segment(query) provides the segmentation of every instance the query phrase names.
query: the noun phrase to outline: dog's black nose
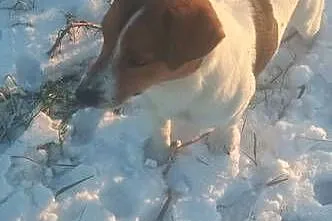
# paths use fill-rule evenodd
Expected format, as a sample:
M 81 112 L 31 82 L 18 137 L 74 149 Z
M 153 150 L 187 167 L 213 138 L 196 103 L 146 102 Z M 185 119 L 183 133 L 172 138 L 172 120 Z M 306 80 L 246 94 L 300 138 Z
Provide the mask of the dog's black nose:
M 89 107 L 97 107 L 99 104 L 100 99 L 101 101 L 100 93 L 99 91 L 91 89 L 82 89 L 78 88 L 75 92 L 76 98 L 79 104 Z

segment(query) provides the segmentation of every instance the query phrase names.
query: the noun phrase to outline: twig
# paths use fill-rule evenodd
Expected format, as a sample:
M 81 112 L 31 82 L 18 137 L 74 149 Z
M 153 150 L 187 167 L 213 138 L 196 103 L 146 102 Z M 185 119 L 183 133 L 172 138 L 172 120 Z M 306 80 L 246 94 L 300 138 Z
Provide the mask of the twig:
M 241 136 L 243 134 L 247 121 L 248 114 L 246 111 L 246 114 L 244 116 L 243 124 L 241 128 Z
M 257 137 L 255 132 L 254 134 L 254 146 L 253 150 L 254 154 L 255 165 L 257 166 Z
M 254 133 L 253 137 L 254 139 L 253 155 L 253 157 L 251 156 L 246 152 L 244 150 L 240 150 L 241 152 L 242 153 L 251 161 L 253 162 L 255 166 L 258 166 L 257 159 L 257 136 L 255 132 Z
M 209 163 L 200 157 L 197 156 L 195 159 L 199 162 L 206 166 L 209 166 Z
M 270 82 L 271 83 L 275 83 L 276 80 L 280 77 L 286 74 L 295 63 L 296 61 L 297 56 L 296 55 L 293 51 L 289 51 L 292 53 L 292 59 L 291 61 L 287 66 L 285 70 L 281 70 L 283 69 L 279 66 L 278 67 L 280 71 L 278 75 L 273 78 Z
M 196 137 L 191 140 L 181 144 L 175 148 L 180 149 L 181 149 L 185 147 L 195 143 L 203 139 L 212 133 L 215 130 L 211 130 L 207 132 L 202 134 L 201 135 Z
M 12 27 L 20 26 L 33 27 L 33 24 L 30 22 L 17 22 L 13 24 L 10 26 Z
M 255 164 L 256 167 L 257 165 L 257 163 L 254 158 L 249 155 L 249 154 L 242 150 L 241 149 L 241 153 L 242 153 L 251 161 Z
M 289 100 L 285 105 L 284 102 L 284 100 L 282 100 L 282 105 L 283 103 L 284 105 L 282 106 L 281 110 L 278 114 L 278 120 L 281 120 L 286 114 L 286 110 L 287 112 L 288 107 L 290 107 L 292 100 Z
M 78 164 L 50 164 L 50 166 L 66 167 L 74 168 L 80 165 Z
M 33 159 L 25 156 L 19 156 L 13 155 L 15 156 L 11 156 L 11 158 L 20 159 L 24 159 L 33 163 L 37 165 L 41 166 L 41 164 Z M 48 164 L 51 166 L 66 167 L 74 168 L 80 165 L 78 164 Z
M 65 36 L 74 28 L 79 28 L 83 27 L 87 28 L 91 28 L 99 30 L 101 29 L 101 27 L 100 25 L 89 22 L 83 21 L 80 21 L 76 22 L 72 22 L 68 24 L 67 25 L 66 27 L 58 32 L 58 36 L 54 44 L 50 50 L 47 53 L 51 58 L 54 57 L 56 51 L 58 47 L 60 47 L 62 41 Z
M 36 161 L 31 158 L 24 156 L 18 156 L 14 155 L 16 156 L 11 156 L 11 158 L 22 159 L 28 160 L 29 161 L 35 164 L 40 165 L 40 163 Z
M 184 147 L 180 142 L 176 141 L 175 141 L 171 143 L 170 149 L 171 149 L 167 164 L 165 168 L 162 173 L 164 180 L 168 179 L 166 178 L 171 167 L 175 161 L 176 160 L 176 156 L 181 148 Z M 167 211 L 168 211 L 173 201 L 173 191 L 169 186 L 166 192 L 166 196 L 163 202 L 160 213 L 159 213 L 157 219 L 156 217 L 156 221 L 163 221 Z M 187 142 L 185 143 L 190 143 L 191 141 Z
M 172 201 L 173 201 L 173 194 L 171 188 L 168 188 L 167 192 L 166 193 L 167 196 L 166 197 L 162 205 L 162 206 L 161 210 L 156 220 L 157 221 L 163 221 L 166 214 L 170 206 Z
M 94 177 L 94 175 L 90 175 L 92 176 L 87 177 L 73 183 L 62 188 L 55 193 L 55 198 L 56 198 L 61 194 L 77 185 Z
M 213 132 L 215 130 L 211 130 L 196 137 L 191 140 L 184 143 L 178 142 L 179 141 L 172 142 L 171 147 L 170 146 L 171 151 L 169 157 L 168 162 L 163 172 L 163 175 L 166 176 L 170 169 L 176 158 L 176 156 L 179 150 L 182 149 L 203 139 Z
M 79 221 L 81 221 L 85 212 L 87 208 L 87 204 L 86 203 L 83 209 L 80 214 L 80 216 L 78 220 Z
M 23 11 L 27 11 L 30 9 L 22 8 L 16 8 L 13 6 L 9 7 L 0 7 L 0 10 L 8 10 Z
M 328 139 L 325 139 L 313 138 L 302 136 L 296 136 L 295 138 L 303 139 L 311 141 L 321 142 L 325 142 L 332 143 L 332 140 Z
M 299 87 L 300 91 L 298 97 L 297 95 L 297 99 L 301 99 L 305 91 L 306 87 L 307 86 L 303 85 Z
M 288 174 L 282 173 L 284 174 L 281 174 L 278 176 L 274 178 L 270 181 L 266 183 L 266 186 L 269 187 L 279 184 L 283 182 L 288 181 L 289 177 L 288 178 Z

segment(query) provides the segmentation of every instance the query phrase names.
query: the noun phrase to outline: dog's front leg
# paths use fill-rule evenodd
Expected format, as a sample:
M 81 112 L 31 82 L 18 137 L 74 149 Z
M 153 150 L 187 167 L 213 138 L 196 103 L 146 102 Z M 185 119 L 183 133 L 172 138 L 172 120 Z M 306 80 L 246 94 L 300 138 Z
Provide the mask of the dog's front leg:
M 161 165 L 167 162 L 170 153 L 171 135 L 171 120 L 166 120 L 158 118 L 154 119 L 156 120 L 153 120 L 152 134 L 146 141 L 144 147 L 144 154 L 145 160 L 150 159 L 156 161 L 158 165 Z

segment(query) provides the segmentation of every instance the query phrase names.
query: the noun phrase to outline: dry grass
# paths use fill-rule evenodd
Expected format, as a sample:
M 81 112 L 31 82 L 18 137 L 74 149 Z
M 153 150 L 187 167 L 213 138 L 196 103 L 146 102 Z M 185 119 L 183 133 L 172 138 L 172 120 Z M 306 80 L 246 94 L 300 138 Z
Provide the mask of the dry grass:
M 75 112 L 80 108 L 76 99 L 74 92 L 78 85 L 81 78 L 77 75 L 73 75 L 69 76 L 65 76 L 55 81 L 51 82 L 47 82 L 42 88 L 40 94 L 41 110 L 53 119 L 58 120 L 62 120 L 58 128 L 58 133 L 59 143 L 62 144 L 65 138 L 67 131 L 67 124 L 70 119 Z
M 38 112 L 38 101 L 37 97 L 30 93 L 26 92 L 21 88 L 17 85 L 15 79 L 10 75 L 5 76 L 5 85 L 0 88 L 0 142 L 10 142 L 16 139 L 18 135 L 24 131 L 30 124 L 32 120 Z
M 71 117 L 73 113 L 77 111 L 79 107 L 74 96 L 74 92 L 79 82 L 79 77 L 75 76 L 70 76 L 61 78 L 56 81 L 44 83 L 39 92 L 28 92 L 18 86 L 14 77 L 8 74 L 5 79 L 5 85 L 0 88 L 0 142 L 10 142 L 14 140 L 27 129 L 34 118 L 36 116 L 42 111 L 48 115 L 53 119 L 61 120 L 62 124 L 60 125 L 59 136 L 59 140 L 63 136 L 65 125 Z
M 68 13 L 65 16 L 67 21 L 65 27 L 58 31 L 57 37 L 52 47 L 47 53 L 47 54 L 51 59 L 59 53 L 61 53 L 61 49 L 62 41 L 68 36 L 69 40 L 75 42 L 76 40 L 76 36 L 82 28 L 85 31 L 93 30 L 97 31 L 97 32 L 101 30 L 101 26 L 99 24 L 95 24 L 84 20 L 77 20 L 72 14 Z

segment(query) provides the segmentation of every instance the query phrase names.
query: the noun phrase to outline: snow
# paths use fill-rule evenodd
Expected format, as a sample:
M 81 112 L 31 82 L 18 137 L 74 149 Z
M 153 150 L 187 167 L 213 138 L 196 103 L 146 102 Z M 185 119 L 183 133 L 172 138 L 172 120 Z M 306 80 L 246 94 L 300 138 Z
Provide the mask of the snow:
M 247 220 L 290 221 L 328 221 L 332 219 L 332 143 L 330 139 L 332 128 L 332 1 L 326 1 L 326 18 L 320 35 L 313 44 L 313 48 L 300 59 L 294 59 L 290 48 L 302 47 L 295 42 L 293 46 L 283 46 L 269 70 L 275 74 L 291 65 L 283 82 L 275 82 L 266 89 L 257 92 L 255 103 L 248 109 L 240 151 L 231 156 L 210 154 L 203 143 L 192 144 L 179 153 L 167 176 L 163 177 L 163 167 L 157 167 L 154 161 L 144 161 L 142 148 L 149 133 L 149 118 L 141 111 L 120 116 L 94 109 L 79 110 L 74 116 L 68 128 L 69 134 L 62 147 L 58 145 L 51 145 L 47 148 L 39 148 L 44 144 L 57 141 L 58 135 L 53 126 L 57 123 L 44 114 L 39 114 L 28 129 L 13 143 L 0 145 L 0 220 L 13 221 L 55 221 L 90 220 L 121 221 L 156 220 L 167 195 L 167 189 L 171 188 L 174 196 L 164 220 L 188 221 L 219 220 L 243 221 Z M 74 73 L 83 73 L 89 60 L 97 54 L 101 45 L 100 35 L 80 33 L 75 42 L 65 41 L 62 46 L 62 54 L 49 60 L 46 53 L 52 45 L 60 28 L 65 24 L 68 13 L 89 21 L 99 23 L 105 13 L 107 2 L 102 0 L 57 1 L 49 0 L 26 1 L 21 2 L 35 2 L 34 6 L 25 11 L 0 10 L 0 79 L 12 72 L 20 84 L 29 90 L 37 90 L 46 79 L 55 79 L 59 76 Z M 14 0 L 0 1 L 0 7 L 9 7 L 15 4 Z M 70 188 L 65 188 L 82 179 L 86 179 Z M 269 77 L 262 76 L 262 83 Z M 24 26 L 17 23 L 32 23 Z
M 22 53 L 17 59 L 15 66 L 16 67 L 15 78 L 16 79 L 18 84 L 23 87 L 26 91 L 38 91 L 42 84 L 42 72 L 39 61 L 34 58 L 33 57 L 33 56 L 27 53 Z

